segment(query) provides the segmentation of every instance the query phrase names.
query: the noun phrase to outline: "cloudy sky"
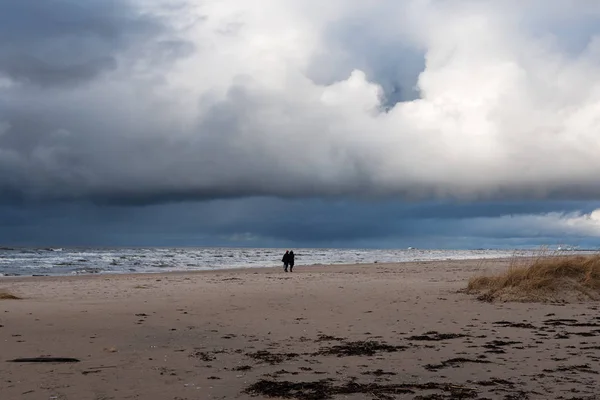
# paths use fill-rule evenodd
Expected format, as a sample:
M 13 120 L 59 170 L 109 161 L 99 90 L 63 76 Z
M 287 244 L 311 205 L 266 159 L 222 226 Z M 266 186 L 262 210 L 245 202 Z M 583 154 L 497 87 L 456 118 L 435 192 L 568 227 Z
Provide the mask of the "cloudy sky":
M 403 0 L 174 0 L 4 0 L 0 2 L 0 245 L 180 245 L 477 248 L 570 244 L 597 248 L 600 244 L 600 3 L 595 0 Z

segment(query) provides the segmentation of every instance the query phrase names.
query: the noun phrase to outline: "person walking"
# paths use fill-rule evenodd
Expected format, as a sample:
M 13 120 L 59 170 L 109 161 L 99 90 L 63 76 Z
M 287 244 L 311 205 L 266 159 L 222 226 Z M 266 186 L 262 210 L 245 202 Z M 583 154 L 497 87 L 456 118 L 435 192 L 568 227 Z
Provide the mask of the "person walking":
M 295 255 L 293 251 L 290 251 L 288 254 L 288 262 L 290 270 L 290 272 L 293 272 L 293 269 L 295 261 Z
M 289 261 L 289 250 L 288 252 L 287 250 L 283 256 L 282 261 L 284 265 L 284 272 L 287 272 Z

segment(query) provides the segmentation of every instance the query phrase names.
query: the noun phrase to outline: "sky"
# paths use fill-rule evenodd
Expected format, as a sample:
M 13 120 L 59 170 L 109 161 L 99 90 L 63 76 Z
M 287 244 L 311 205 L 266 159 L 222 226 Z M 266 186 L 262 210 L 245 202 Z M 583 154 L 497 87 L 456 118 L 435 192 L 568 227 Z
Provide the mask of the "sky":
M 5 0 L 0 3 L 0 245 L 195 246 L 435 248 L 511 248 L 566 245 L 600 248 L 600 3 L 594 0 L 459 0 L 328 0 L 51 0 L 40 2 Z

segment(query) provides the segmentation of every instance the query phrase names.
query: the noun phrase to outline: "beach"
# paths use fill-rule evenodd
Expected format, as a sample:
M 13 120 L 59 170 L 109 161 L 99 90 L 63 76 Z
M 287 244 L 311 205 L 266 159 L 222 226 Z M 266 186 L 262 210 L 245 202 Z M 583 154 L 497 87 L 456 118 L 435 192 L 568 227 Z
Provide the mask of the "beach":
M 0 288 L 18 296 L 22 300 L 0 300 L 0 400 L 158 399 L 163 400 L 279 398 L 314 399 L 600 399 L 600 315 L 597 303 L 485 303 L 462 291 L 471 276 L 504 270 L 511 260 L 499 259 L 348 265 L 296 266 L 293 273 L 284 273 L 282 268 L 259 268 L 201 272 L 0 278 Z M 16 358 L 53 357 L 73 358 L 79 362 L 10 362 Z

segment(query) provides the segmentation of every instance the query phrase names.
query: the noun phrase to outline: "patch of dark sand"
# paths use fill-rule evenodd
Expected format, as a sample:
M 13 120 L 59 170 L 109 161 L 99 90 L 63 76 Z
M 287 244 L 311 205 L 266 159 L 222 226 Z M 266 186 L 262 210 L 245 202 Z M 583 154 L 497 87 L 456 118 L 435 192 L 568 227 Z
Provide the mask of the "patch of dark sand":
M 444 383 L 407 384 L 409 383 L 397 384 L 359 383 L 353 380 L 339 386 L 334 385 L 330 379 L 308 382 L 272 381 L 263 379 L 249 386 L 244 392 L 253 396 L 274 397 L 303 400 L 319 400 L 330 399 L 338 395 L 344 395 L 367 394 L 377 399 L 394 399 L 391 395 L 408 394 L 413 394 L 418 390 L 440 391 L 449 394 L 451 399 L 468 399 L 477 397 L 477 393 L 474 389 L 459 385 Z
M 455 358 L 444 361 L 439 364 L 428 364 L 423 367 L 426 369 L 432 371 L 436 371 L 443 368 L 452 367 L 454 368 L 466 363 L 490 364 L 491 362 L 486 360 L 478 359 L 459 358 L 461 357 Z
M 348 342 L 338 345 L 327 347 L 321 349 L 312 355 L 335 355 L 339 357 L 354 356 L 372 356 L 380 352 L 395 352 L 407 349 L 407 346 L 395 346 L 375 341 L 355 341 L 351 342 Z
M 416 341 L 439 341 L 460 338 L 469 337 L 469 335 L 452 333 L 439 333 L 435 331 L 431 331 L 421 335 L 411 336 L 406 339 Z

